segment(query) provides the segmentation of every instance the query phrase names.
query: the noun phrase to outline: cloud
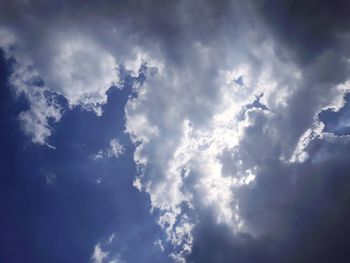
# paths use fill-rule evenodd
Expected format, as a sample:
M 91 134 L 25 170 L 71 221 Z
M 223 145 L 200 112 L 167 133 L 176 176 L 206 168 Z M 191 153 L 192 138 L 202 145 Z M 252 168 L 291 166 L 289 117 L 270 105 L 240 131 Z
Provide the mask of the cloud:
M 114 57 L 92 40 L 83 35 L 81 37 L 77 32 L 73 36 L 65 34 L 54 36 L 56 44 L 54 51 L 53 56 L 45 69 L 41 71 L 47 85 L 61 94 L 67 99 L 70 107 L 79 105 L 88 110 L 93 110 L 98 116 L 102 115 L 102 110 L 101 106 L 107 102 L 107 91 L 113 84 L 117 84 L 119 80 L 118 75 L 118 66 Z
M 45 180 L 48 185 L 53 184 L 57 181 L 57 177 L 56 174 L 51 171 L 44 168 L 41 168 L 40 171 L 41 175 L 45 178 Z
M 24 132 L 31 137 L 33 142 L 39 144 L 46 144 L 47 138 L 51 135 L 50 120 L 59 121 L 63 112 L 63 106 L 62 99 L 67 102 L 70 109 L 79 106 L 100 116 L 102 115 L 102 105 L 107 102 L 107 91 L 113 86 L 119 85 L 119 67 L 115 58 L 107 50 L 103 48 L 92 38 L 78 31 L 74 32 L 62 31 L 52 32 L 45 37 L 50 38 L 50 44 L 46 43 L 47 39 L 42 39 L 36 48 L 42 50 L 27 51 L 25 46 L 26 42 L 22 35 L 13 33 L 7 29 L 1 29 L 1 35 L 6 35 L 1 45 L 7 53 L 7 57 L 15 59 L 13 71 L 9 81 L 18 95 L 24 95 L 29 103 L 29 109 L 19 116 Z M 55 97 L 61 96 L 61 102 Z
M 266 23 L 269 30 L 279 42 L 282 46 L 281 51 L 286 48 L 291 52 L 288 54 L 283 54 L 296 59 L 301 63 L 310 63 L 321 54 L 328 51 L 338 49 L 343 50 L 338 54 L 342 54 L 344 48 L 348 51 L 348 48 L 343 46 L 348 40 L 348 25 L 350 21 L 348 14 L 350 10 L 350 4 L 346 1 L 338 1 L 332 2 L 324 0 L 319 1 L 315 0 L 307 1 L 289 0 L 289 1 L 261 0 L 263 1 L 253 1 L 260 16 Z
M 108 252 L 103 251 L 100 246 L 100 244 L 97 244 L 94 249 L 94 250 L 93 254 L 91 258 L 93 263 L 102 263 L 105 258 L 107 258 L 108 254 Z
M 161 239 L 157 239 L 154 243 L 155 246 L 158 247 L 161 252 L 164 252 L 165 250 L 164 245 L 163 247 L 163 243 Z
M 349 90 L 349 62 L 341 56 L 348 56 L 346 48 L 321 50 L 305 63 L 297 59 L 286 60 L 281 54 L 293 58 L 291 51 L 280 47 L 280 40 L 269 34 L 262 36 L 259 31 L 269 33 L 254 23 L 255 28 L 243 28 L 247 31 L 242 35 L 227 29 L 224 38 L 220 31 L 210 32 L 215 43 L 194 37 L 179 39 L 182 53 L 176 63 L 166 62 L 161 72 L 147 78 L 143 86 L 138 88 L 138 97 L 129 101 L 126 107 L 127 129 L 137 146 L 134 159 L 139 165 L 140 174 L 135 181 L 135 186 L 149 193 L 153 207 L 160 215 L 158 222 L 167 234 L 169 240 L 178 249 L 173 256 L 175 260 L 182 262 L 196 241 L 191 234 L 197 225 L 202 213 L 212 213 L 215 223 L 225 225 L 232 234 L 231 239 L 244 233 L 258 239 L 262 235 L 276 234 L 273 226 L 279 225 L 283 229 L 288 227 L 288 215 L 276 213 L 275 199 L 282 204 L 292 202 L 288 195 L 294 190 L 293 181 L 308 171 L 296 170 L 296 162 L 305 163 L 310 157 L 308 151 L 309 144 L 322 136 L 324 125 L 318 121 L 318 114 L 325 109 L 340 110 L 344 105 L 344 96 Z M 249 15 L 245 9 L 235 5 L 236 10 Z M 265 196 L 254 195 L 256 188 L 258 193 L 263 190 Z M 254 100 L 263 93 L 258 105 Z M 339 67 L 339 72 L 333 72 L 332 67 Z M 209 24 L 214 17 L 208 16 Z M 264 217 L 258 214 L 262 209 Z
M 19 118 L 21 125 L 21 127 L 25 134 L 29 136 L 35 144 L 45 144 L 51 147 L 46 140 L 51 134 L 50 121 L 57 122 L 62 118 L 62 107 L 58 102 L 58 98 L 57 94 L 41 84 L 38 72 L 32 68 L 30 64 L 22 62 L 21 64 L 17 63 L 14 65 L 13 72 L 9 79 L 10 85 L 14 87 L 17 98 L 22 95 L 27 99 L 30 105 L 28 110 L 24 111 L 19 114 Z
M 207 211 L 200 214 L 200 222 L 194 232 L 194 244 L 192 254 L 187 258 L 189 262 L 225 262 L 229 261 L 240 262 L 327 262 L 335 258 L 340 262 L 346 262 L 347 250 L 344 245 L 348 239 L 348 225 L 343 223 L 349 218 L 349 212 L 345 205 L 349 200 L 348 194 L 349 188 L 348 165 L 346 158 L 349 151 L 349 145 L 347 141 L 336 141 L 327 139 L 328 134 L 312 141 L 308 148 L 310 156 L 315 156 L 322 151 L 328 154 L 316 163 L 310 160 L 303 163 L 283 164 L 266 166 L 256 181 L 256 186 L 248 191 L 239 191 L 238 196 L 241 195 L 241 213 L 244 218 L 249 218 L 250 223 L 257 230 L 264 231 L 264 233 L 254 237 L 243 233 L 233 234 L 226 225 L 217 225 L 214 216 Z
M 205 61 L 200 62 L 194 70 L 197 77 L 204 80 L 202 84 L 197 78 L 191 79 L 179 70 L 165 68 L 163 72 L 145 82 L 145 86 L 140 88 L 138 99 L 130 100 L 127 106 L 127 128 L 135 142 L 140 143 L 135 152 L 135 160 L 139 164 L 141 173 L 135 182 L 136 186 L 150 194 L 153 208 L 161 210 L 158 222 L 168 235 L 168 240 L 180 249 L 178 253 L 173 255 L 174 259 L 181 262 L 186 254 L 190 253 L 193 242 L 192 230 L 197 223 L 198 211 L 209 209 L 215 216 L 216 223 L 228 225 L 230 230 L 236 235 L 243 232 L 257 237 L 270 231 L 272 226 L 252 220 L 246 209 L 251 210 L 258 206 L 252 202 L 245 207 L 247 197 L 239 192 L 249 192 L 252 187 L 264 187 L 257 183 L 268 175 L 267 171 L 276 175 L 273 181 L 277 189 L 284 185 L 291 192 L 293 175 L 285 176 L 291 168 L 284 164 L 287 160 L 304 162 L 307 158 L 306 149 L 309 143 L 322 134 L 322 127 L 317 120 L 318 113 L 327 107 L 337 110 L 343 106 L 343 95 L 349 88 L 348 84 L 322 85 L 308 74 L 314 75 L 313 68 L 301 73 L 296 64 L 282 62 L 278 59 L 267 44 L 265 51 L 262 47 L 261 70 L 248 66 L 244 68 L 235 65 L 225 70 L 216 65 L 217 71 L 215 81 L 205 78 Z M 258 107 L 248 107 L 262 91 L 264 93 L 263 102 L 268 110 Z M 268 210 L 266 221 L 272 220 L 281 223 L 286 219 L 275 217 L 274 210 Z M 246 82 L 243 88 L 232 81 L 243 72 Z M 282 193 L 272 188 L 273 195 L 265 198 L 283 198 Z M 210 85 L 216 93 L 208 95 L 202 85 Z M 187 92 L 186 85 L 181 86 L 182 80 L 192 88 Z M 201 50 L 193 48 L 192 53 L 200 55 Z M 140 126 L 135 125 L 135 121 L 140 119 L 144 120 Z M 212 49 L 214 58 L 217 49 Z M 271 63 L 276 63 L 275 68 L 271 68 Z M 207 55 L 212 50 L 207 47 Z M 197 90 L 201 92 L 188 95 Z M 244 110 L 243 119 L 239 119 Z
M 111 244 L 113 241 L 115 237 L 115 233 L 111 234 L 111 235 L 108 239 L 108 244 Z
M 319 119 L 320 113 L 328 109 L 338 113 L 345 105 L 344 96 L 349 90 L 349 58 L 347 4 L 335 4 L 294 1 L 221 1 L 169 1 L 160 3 L 139 1 L 93 3 L 82 8 L 74 1 L 54 7 L 41 3 L 40 8 L 48 12 L 38 16 L 37 5 L 28 5 L 15 1 L 9 5 L 1 22 L 8 33 L 3 43 L 9 43 L 12 35 L 17 40 L 12 52 L 10 47 L 4 49 L 17 58 L 20 70 L 13 74 L 13 86 L 20 88 L 31 103 L 31 108 L 23 120 L 24 129 L 34 142 L 43 144 L 51 133 L 49 119 L 60 121 L 62 105 L 55 100 L 49 100 L 39 92 L 38 99 L 31 99 L 39 88 L 28 81 L 32 75 L 43 79 L 45 85 L 40 89 L 64 96 L 70 108 L 78 106 L 102 115 L 101 107 L 106 101 L 106 93 L 111 85 L 119 83 L 118 68 L 133 76 L 143 76 L 145 80 L 133 84 L 133 92 L 125 108 L 126 130 L 136 147 L 134 157 L 138 172 L 133 185 L 149 194 L 153 213 L 157 214 L 157 222 L 165 232 L 167 240 L 174 248 L 170 255 L 177 262 L 210 260 L 217 262 L 226 262 L 233 257 L 239 262 L 250 262 L 262 255 L 265 259 L 278 258 L 267 244 L 279 248 L 290 234 L 297 240 L 305 238 L 300 228 L 293 225 L 298 215 L 307 223 L 305 203 L 311 202 L 310 209 L 316 209 L 320 216 L 340 204 L 339 213 L 343 213 L 343 196 L 320 208 L 314 200 L 333 197 L 322 192 L 328 187 L 321 182 L 326 179 L 332 182 L 331 175 L 347 165 L 330 158 L 339 148 L 346 157 L 348 139 L 324 131 L 326 124 Z M 97 153 L 96 158 L 119 156 L 122 151 L 118 143 L 111 143 L 110 148 Z M 321 183 L 314 185 L 312 177 L 320 168 L 328 170 L 323 176 L 316 176 Z M 221 241 L 211 251 L 209 244 L 213 240 Z M 333 11 L 340 11 L 339 21 L 334 19 Z M 249 255 L 250 246 L 256 254 Z M 204 251 L 215 252 L 210 256 Z M 42 101 L 38 106 L 34 101 Z
M 45 177 L 47 185 L 48 184 L 53 184 L 56 180 L 56 175 L 52 173 L 48 173 Z
M 109 142 L 109 146 L 105 149 L 104 150 L 100 150 L 95 154 L 91 157 L 95 160 L 99 160 L 101 159 L 114 157 L 117 158 L 124 154 L 125 148 L 125 147 L 119 143 L 118 139 L 114 138 Z
M 122 263 L 124 262 L 120 254 L 119 254 L 114 251 L 116 250 L 111 248 L 111 245 L 115 237 L 115 236 L 114 232 L 109 238 L 96 245 L 95 245 L 93 253 L 91 257 L 91 261 L 94 263 L 101 263 L 105 262 L 112 263 Z M 101 248 L 103 247 L 104 249 Z

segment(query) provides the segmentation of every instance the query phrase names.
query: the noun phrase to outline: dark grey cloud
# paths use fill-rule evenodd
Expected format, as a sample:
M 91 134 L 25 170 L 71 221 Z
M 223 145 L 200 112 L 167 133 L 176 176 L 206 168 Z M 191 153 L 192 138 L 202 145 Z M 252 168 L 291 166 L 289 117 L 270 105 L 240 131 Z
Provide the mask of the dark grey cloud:
M 349 29 L 350 19 L 348 15 L 350 11 L 350 5 L 349 1 L 339 0 L 334 1 L 324 0 L 319 1 L 315 0 L 289 0 L 285 1 L 271 0 L 257 0 L 256 5 L 257 9 L 269 28 L 275 35 L 278 41 L 284 46 L 291 50 L 291 57 L 295 56 L 297 60 L 303 63 L 308 63 L 314 60 L 320 54 L 328 50 L 344 49 L 344 41 L 349 42 Z
M 265 234 L 255 237 L 248 234 L 233 235 L 229 228 L 224 225 L 217 225 L 215 221 L 210 214 L 203 212 L 199 218 L 200 222 L 194 232 L 194 242 L 192 254 L 188 256 L 188 262 L 329 262 L 333 261 L 340 262 L 347 262 L 349 253 L 347 247 L 350 230 L 348 223 L 350 216 L 349 206 L 350 198 L 349 193 L 350 189 L 349 164 L 347 158 L 349 151 L 349 143 L 328 143 L 318 139 L 310 147 L 314 155 L 319 151 L 326 148 L 328 158 L 320 162 L 310 161 L 288 169 L 272 169 L 259 177 L 254 188 L 250 189 L 250 193 L 243 193 L 247 203 L 242 203 L 243 215 L 256 225 L 263 225 L 263 229 L 268 230 Z M 294 182 L 285 183 L 296 175 Z
M 278 243 L 274 244 L 271 240 L 262 238 L 257 240 L 246 234 L 233 235 L 230 229 L 223 225 L 218 225 L 212 217 L 209 214 L 201 216 L 200 223 L 194 232 L 195 240 L 192 252 L 187 258 L 188 262 L 215 262 L 219 263 L 230 262 L 260 262 L 258 263 L 267 262 L 276 262 L 273 256 L 274 249 L 278 249 Z

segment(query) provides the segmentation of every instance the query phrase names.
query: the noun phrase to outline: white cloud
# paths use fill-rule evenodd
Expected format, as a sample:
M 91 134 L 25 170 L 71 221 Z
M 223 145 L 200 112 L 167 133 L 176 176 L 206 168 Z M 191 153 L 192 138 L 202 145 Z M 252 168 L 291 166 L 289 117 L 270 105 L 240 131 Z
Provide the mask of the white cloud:
M 48 86 L 49 86 L 64 96 L 69 101 L 70 108 L 79 105 L 88 110 L 93 110 L 98 116 L 102 115 L 102 110 L 101 106 L 107 102 L 107 90 L 114 84 L 118 84 L 119 80 L 118 73 L 118 65 L 115 58 L 107 51 L 101 47 L 91 39 L 76 32 L 73 36 L 64 34 L 58 34 L 55 38 L 55 45 L 53 49 L 52 57 L 41 71 L 44 79 Z
M 100 244 L 97 244 L 94 249 L 93 255 L 91 257 L 92 262 L 95 263 L 102 263 L 104 259 L 106 259 L 108 256 L 108 252 L 102 250 Z
M 223 55 L 214 43 L 208 46 L 188 43 L 183 56 L 184 64 L 176 65 L 165 63 L 163 69 L 155 75 L 149 76 L 144 85 L 137 88 L 138 98 L 130 99 L 126 107 L 127 123 L 127 131 L 137 146 L 134 158 L 139 167 L 140 172 L 135 182 L 136 187 L 150 193 L 152 209 L 161 211 L 158 223 L 164 230 L 169 241 L 177 248 L 172 255 L 175 261 L 182 262 L 191 249 L 193 242 L 192 230 L 197 223 L 197 218 L 203 210 L 210 210 L 218 223 L 230 226 L 232 233 L 245 232 L 255 236 L 270 230 L 265 226 L 253 225 L 247 217 L 244 197 L 254 185 L 256 179 L 264 175 L 269 169 L 273 173 L 279 173 L 278 165 L 284 165 L 284 160 L 304 162 L 307 158 L 307 148 L 310 142 L 322 134 L 323 126 L 317 119 L 317 114 L 324 109 L 333 107 L 338 109 L 342 107 L 344 93 L 350 89 L 342 84 L 323 84 L 315 76 L 315 64 L 303 69 L 291 61 L 286 62 L 275 54 L 273 41 L 268 39 L 258 45 L 252 39 L 254 33 L 240 39 L 241 43 L 226 44 L 224 40 L 217 39 L 221 46 L 228 46 Z M 264 94 L 260 101 L 268 110 L 250 107 L 259 94 Z M 242 76 L 243 85 L 233 81 Z M 242 54 L 237 62 L 237 53 Z
M 41 77 L 39 72 L 34 68 L 32 63 L 29 59 L 25 57 L 21 59 L 16 56 L 12 49 L 18 42 L 18 40 L 13 32 L 5 28 L 0 28 L 0 45 L 4 50 L 7 59 L 14 58 L 18 61 L 13 66 L 13 72 L 9 79 L 9 83 L 14 89 L 16 96 L 24 95 L 29 103 L 29 109 L 20 113 L 19 117 L 22 129 L 26 135 L 32 138 L 33 143 L 44 144 L 54 148 L 54 147 L 48 144 L 46 140 L 51 134 L 51 129 L 49 124 L 49 120 L 52 120 L 56 122 L 60 120 L 62 115 L 61 111 L 62 111 L 61 107 L 57 102 L 55 95 L 50 89 L 37 83 Z
M 161 252 L 164 252 L 165 250 L 163 243 L 163 242 L 161 239 L 157 239 L 154 243 L 155 246 L 159 248 Z
M 178 261 L 182 261 L 185 255 L 190 252 L 193 240 L 191 232 L 197 220 L 182 210 L 184 205 L 191 209 L 210 209 L 216 214 L 217 222 L 231 225 L 234 232 L 244 230 L 244 222 L 239 213 L 239 204 L 234 192 L 236 188 L 248 187 L 254 182 L 256 165 L 249 166 L 242 159 L 243 165 L 236 164 L 234 159 L 239 157 L 237 151 L 246 129 L 254 125 L 255 116 L 273 115 L 259 110 L 246 111 L 244 120 L 240 120 L 242 109 L 254 101 L 256 95 L 264 92 L 264 99 L 274 101 L 267 106 L 272 109 L 282 106 L 281 88 L 277 89 L 273 77 L 274 71 L 268 66 L 271 62 L 270 56 L 277 62 L 268 46 L 261 51 L 261 63 L 266 57 L 269 61 L 265 69 L 260 72 L 247 64 L 237 65 L 232 57 L 232 65 L 220 65 L 221 61 L 217 61 L 218 64 L 208 65 L 207 60 L 216 62 L 216 57 L 220 56 L 214 46 L 205 47 L 207 58 L 202 62 L 202 46 L 194 45 L 189 47 L 191 55 L 188 64 L 192 60 L 199 61 L 189 70 L 165 65 L 163 71 L 154 76 L 150 76 L 143 87 L 138 88 L 139 93 L 137 99 L 130 99 L 126 107 L 127 119 L 127 129 L 134 141 L 140 143 L 136 150 L 134 158 L 143 171 L 135 182 L 150 194 L 153 208 L 162 211 L 158 223 L 166 232 L 169 240 L 180 250 L 172 256 Z M 219 158 L 227 151 L 232 155 L 232 171 L 238 171 L 227 175 L 222 174 L 223 164 Z M 242 74 L 244 81 L 243 87 L 233 81 Z M 293 72 L 293 65 L 282 64 L 278 66 Z M 272 98 L 278 96 L 278 101 Z M 208 66 L 211 71 L 208 75 Z
M 113 241 L 115 237 L 115 233 L 113 233 L 108 239 L 108 244 L 110 245 Z
M 111 246 L 113 241 L 115 237 L 115 233 L 113 233 L 109 238 L 95 245 L 93 253 L 91 257 L 91 261 L 94 263 L 124 263 L 124 260 L 123 260 L 121 255 L 114 250 L 116 249 Z
M 100 46 L 87 36 L 78 32 L 53 33 L 50 35 L 52 43 L 39 53 L 23 52 L 22 47 L 21 39 L 10 31 L 2 28 L 0 34 L 4 37 L 0 44 L 5 49 L 8 58 L 12 57 L 16 59 L 14 67 L 14 71 L 9 81 L 18 95 L 23 94 L 29 102 L 30 110 L 21 113 L 19 117 L 24 132 L 31 137 L 33 142 L 39 144 L 48 144 L 47 139 L 51 134 L 51 128 L 49 124 L 50 119 L 58 122 L 62 115 L 62 107 L 54 96 L 61 95 L 67 100 L 70 108 L 80 106 L 87 110 L 95 112 L 98 116 L 102 116 L 102 105 L 107 102 L 107 91 L 114 85 L 119 84 L 118 65 L 114 56 Z M 38 86 L 37 82 L 42 80 L 42 84 Z M 15 46 L 15 48 L 10 49 L 11 46 Z M 44 53 L 49 53 L 44 57 Z
M 111 158 L 113 157 L 118 158 L 122 155 L 124 154 L 125 148 L 118 140 L 119 139 L 114 138 L 109 142 L 109 146 L 104 149 L 99 150 L 96 154 L 92 155 L 92 157 L 94 160 L 98 160 L 106 158 Z
M 112 139 L 110 142 L 110 146 L 107 152 L 108 157 L 113 157 L 117 158 L 123 154 L 125 150 L 124 146 L 120 144 L 118 140 L 116 139 Z
M 17 96 L 24 95 L 30 104 L 29 109 L 20 113 L 19 117 L 22 129 L 26 135 L 32 138 L 33 143 L 49 145 L 46 140 L 51 134 L 51 128 L 49 124 L 50 120 L 57 122 L 61 119 L 62 113 L 62 107 L 58 104 L 56 96 L 49 88 L 35 85 L 35 83 L 40 77 L 37 71 L 31 67 L 31 65 L 24 62 L 15 64 L 14 68 L 14 72 L 11 76 L 9 82 L 15 89 Z

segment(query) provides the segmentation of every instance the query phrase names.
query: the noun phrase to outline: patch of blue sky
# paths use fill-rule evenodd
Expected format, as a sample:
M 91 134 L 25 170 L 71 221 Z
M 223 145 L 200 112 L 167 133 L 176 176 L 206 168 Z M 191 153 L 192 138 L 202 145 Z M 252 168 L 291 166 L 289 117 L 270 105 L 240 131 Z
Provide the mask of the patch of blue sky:
M 78 107 L 66 111 L 59 123 L 52 123 L 52 135 L 48 141 L 57 149 L 32 144 L 29 138 L 23 135 L 19 127 L 17 115 L 28 106 L 23 98 L 15 99 L 7 83 L 10 65 L 2 56 L 0 68 L 1 95 L 0 100 L 1 113 L 0 160 L 1 181 L 0 186 L 0 202 L 1 212 L 0 223 L 0 244 L 5 252 L 0 255 L 0 262 L 89 262 L 94 246 L 103 239 L 115 233 L 117 237 L 110 247 L 110 254 L 119 253 L 126 262 L 165 262 L 170 261 L 166 253 L 160 253 L 159 248 L 153 244 L 164 235 L 155 222 L 155 217 L 149 214 L 150 203 L 145 193 L 140 193 L 132 184 L 135 172 L 135 165 L 133 159 L 134 146 L 130 142 L 128 135 L 124 133 L 124 105 L 132 92 L 131 83 L 134 80 L 127 76 L 122 90 L 113 88 L 108 92 L 108 103 L 103 106 L 103 115 L 99 117 Z M 117 158 L 108 158 L 98 162 L 89 157 L 113 138 L 117 138 L 125 148 L 124 154 Z
M 319 119 L 325 124 L 325 128 L 324 131 L 333 133 L 338 136 L 350 134 L 350 102 L 349 104 L 350 98 L 350 94 L 348 94 L 344 97 L 346 102 L 343 108 L 342 108 L 337 112 L 331 111 L 333 110 L 328 110 L 322 111 L 319 115 Z

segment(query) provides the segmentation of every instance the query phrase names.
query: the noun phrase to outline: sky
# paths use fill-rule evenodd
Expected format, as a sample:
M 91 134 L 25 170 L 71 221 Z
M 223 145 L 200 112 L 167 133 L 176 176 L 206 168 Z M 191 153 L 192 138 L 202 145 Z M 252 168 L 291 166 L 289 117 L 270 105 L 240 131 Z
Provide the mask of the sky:
M 0 0 L 0 262 L 11 262 L 174 263 L 199 263 L 348 262 L 350 235 L 350 162 L 350 15 L 350 3 L 345 0 L 221 0 L 169 0 L 110 0 L 96 1 Z

